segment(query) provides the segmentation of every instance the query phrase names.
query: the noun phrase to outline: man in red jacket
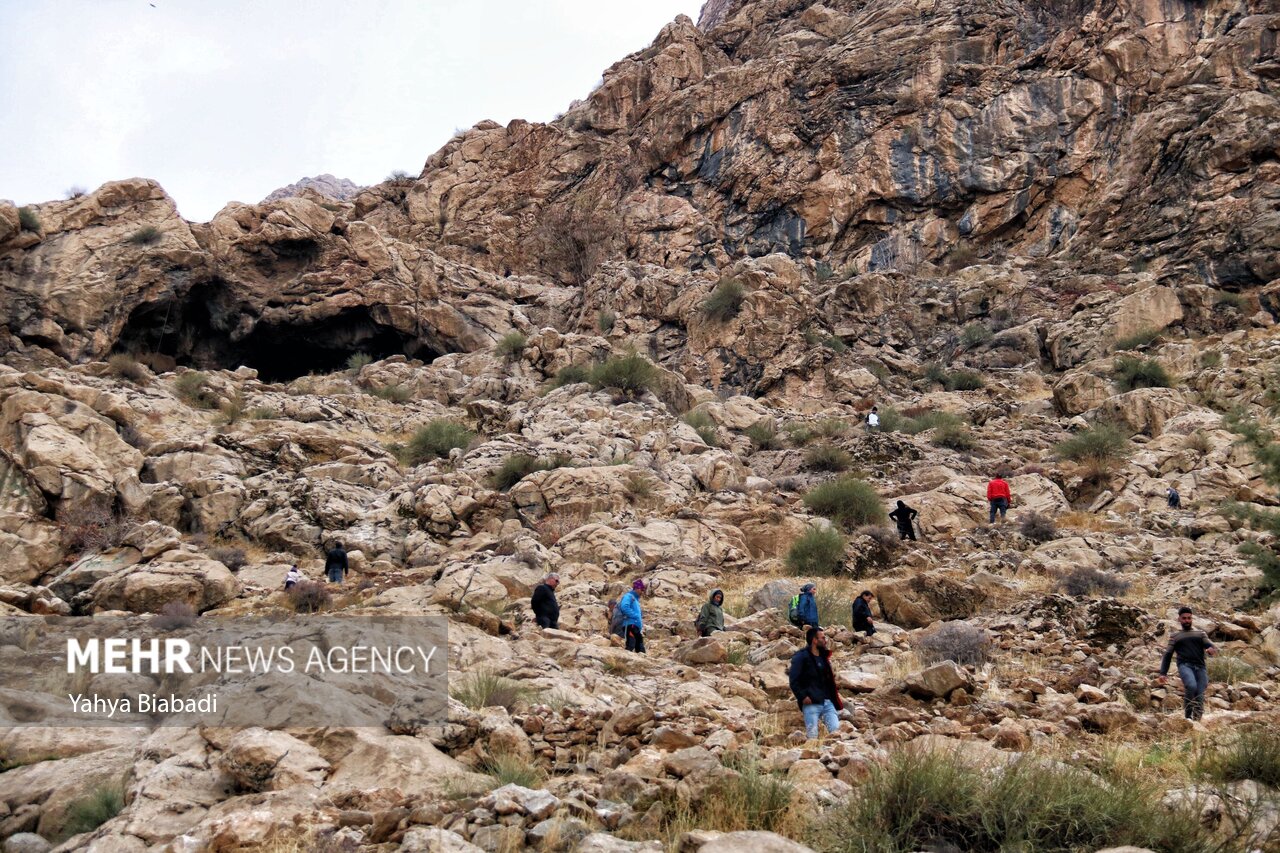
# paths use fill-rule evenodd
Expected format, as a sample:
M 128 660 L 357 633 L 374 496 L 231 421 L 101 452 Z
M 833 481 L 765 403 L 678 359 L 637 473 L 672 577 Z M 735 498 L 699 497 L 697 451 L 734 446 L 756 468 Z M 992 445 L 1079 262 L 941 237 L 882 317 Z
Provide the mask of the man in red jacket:
M 1009 485 L 998 473 L 987 485 L 987 499 L 989 503 L 989 524 L 995 523 L 997 513 L 998 511 L 1002 521 L 1011 502 L 1011 493 Z

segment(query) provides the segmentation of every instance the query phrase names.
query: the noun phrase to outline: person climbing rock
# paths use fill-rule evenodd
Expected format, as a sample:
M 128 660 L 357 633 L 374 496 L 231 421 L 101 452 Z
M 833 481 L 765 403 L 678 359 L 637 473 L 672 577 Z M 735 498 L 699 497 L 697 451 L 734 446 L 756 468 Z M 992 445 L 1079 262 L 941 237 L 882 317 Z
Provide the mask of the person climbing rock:
M 854 602 L 852 606 L 852 625 L 855 632 L 863 630 L 868 638 L 876 632 L 872 618 L 871 603 L 874 599 L 874 594 L 869 590 L 864 590 Z
M 902 500 L 898 500 L 896 508 L 889 513 L 888 517 L 896 522 L 898 532 L 901 540 L 917 541 L 913 520 L 919 516 L 919 512 L 905 504 Z
M 328 580 L 333 583 L 341 583 L 349 569 L 348 557 L 342 542 L 335 542 L 332 547 L 326 554 L 325 573 Z
M 626 650 L 643 654 L 646 652 L 643 635 L 643 625 L 640 598 L 646 591 L 647 585 L 643 579 L 637 579 L 633 582 L 631 590 L 624 594 L 618 602 L 617 609 L 621 614 L 625 636 Z
M 1011 493 L 1009 484 L 998 474 L 989 481 L 987 488 L 987 499 L 989 503 L 989 524 L 995 523 L 997 511 L 1003 521 L 1011 502 Z
M 878 412 L 878 406 L 873 406 L 867 417 L 866 423 L 868 431 L 878 431 L 880 427 L 880 418 Z
M 791 599 L 788 608 L 788 618 L 791 624 L 801 628 L 820 627 L 818 611 L 815 595 L 816 587 L 813 583 L 806 583 L 798 594 Z
M 1208 684 L 1208 676 L 1205 655 L 1214 656 L 1218 651 L 1204 631 L 1193 628 L 1194 613 L 1190 607 L 1182 606 L 1178 612 L 1179 630 L 1172 634 L 1162 658 L 1158 679 L 1160 684 L 1167 684 L 1167 675 L 1172 658 L 1176 655 L 1178 674 L 1184 686 L 1184 717 L 1189 720 L 1200 720 L 1204 711 L 1204 697 Z
M 713 591 L 708 601 L 702 606 L 696 621 L 699 637 L 708 637 L 715 631 L 724 631 L 724 616 L 722 607 L 724 599 L 723 592 L 718 589 Z
M 558 624 L 560 609 L 555 592 L 559 582 L 559 575 L 553 572 L 546 575 L 543 582 L 534 589 L 531 599 L 531 605 L 537 625 L 542 628 L 553 629 L 558 629 Z
M 1181 498 L 1176 486 L 1170 485 L 1167 490 L 1166 495 L 1168 508 L 1173 509 L 1180 509 L 1181 505 Z
M 294 565 L 288 569 L 285 577 L 284 588 L 287 591 L 291 589 L 304 579 L 298 567 Z
M 820 722 L 824 723 L 829 734 L 835 734 L 839 728 L 838 711 L 843 710 L 843 704 L 838 694 L 825 633 L 821 628 L 812 627 L 806 633 L 807 646 L 792 656 L 789 671 L 789 684 L 803 714 L 807 738 L 818 738 Z

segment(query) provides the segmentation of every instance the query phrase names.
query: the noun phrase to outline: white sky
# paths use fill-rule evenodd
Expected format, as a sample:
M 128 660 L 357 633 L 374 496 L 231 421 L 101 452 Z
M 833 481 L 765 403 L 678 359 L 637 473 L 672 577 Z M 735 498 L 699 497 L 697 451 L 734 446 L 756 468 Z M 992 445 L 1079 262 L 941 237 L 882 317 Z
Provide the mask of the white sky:
M 548 120 L 589 91 L 607 66 L 649 43 L 680 12 L 696 20 L 701 0 L 238 0 L 0 0 L 0 124 L 6 140 L 0 163 L 0 196 L 24 204 L 59 198 L 73 185 L 91 190 L 109 180 L 140 176 L 159 180 L 189 220 L 206 221 L 230 200 L 253 202 L 301 177 L 329 173 L 365 184 L 376 183 L 398 168 L 416 176 L 426 159 L 456 132 L 481 120 Z

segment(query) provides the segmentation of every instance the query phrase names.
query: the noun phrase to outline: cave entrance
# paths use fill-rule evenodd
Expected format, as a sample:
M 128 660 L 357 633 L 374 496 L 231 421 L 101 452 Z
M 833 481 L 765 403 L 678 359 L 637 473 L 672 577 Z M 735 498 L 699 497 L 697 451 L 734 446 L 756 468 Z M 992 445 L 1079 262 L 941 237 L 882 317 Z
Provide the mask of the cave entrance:
M 132 354 L 162 370 L 180 365 L 205 369 L 234 369 L 243 365 L 257 370 L 260 378 L 267 382 L 285 382 L 310 373 L 325 373 L 343 369 L 354 354 L 363 353 L 376 360 L 399 354 L 429 362 L 441 354 L 421 341 L 374 320 L 366 306 L 347 309 L 331 317 L 304 323 L 258 322 L 249 334 L 235 341 L 229 332 L 236 327 L 245 313 L 241 306 L 229 306 L 220 297 L 226 291 L 215 283 L 194 287 L 187 295 L 141 306 L 132 313 L 113 349 Z

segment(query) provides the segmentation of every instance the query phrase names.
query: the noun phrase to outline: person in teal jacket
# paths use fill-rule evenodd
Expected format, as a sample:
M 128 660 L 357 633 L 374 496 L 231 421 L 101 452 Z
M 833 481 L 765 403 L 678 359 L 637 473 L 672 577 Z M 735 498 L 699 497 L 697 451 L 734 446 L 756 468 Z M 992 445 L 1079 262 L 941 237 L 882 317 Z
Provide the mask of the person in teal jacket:
M 643 579 L 636 579 L 632 585 L 632 589 L 623 595 L 617 606 L 622 615 L 627 650 L 642 654 L 646 652 L 643 635 L 643 623 L 640 599 L 648 587 Z

